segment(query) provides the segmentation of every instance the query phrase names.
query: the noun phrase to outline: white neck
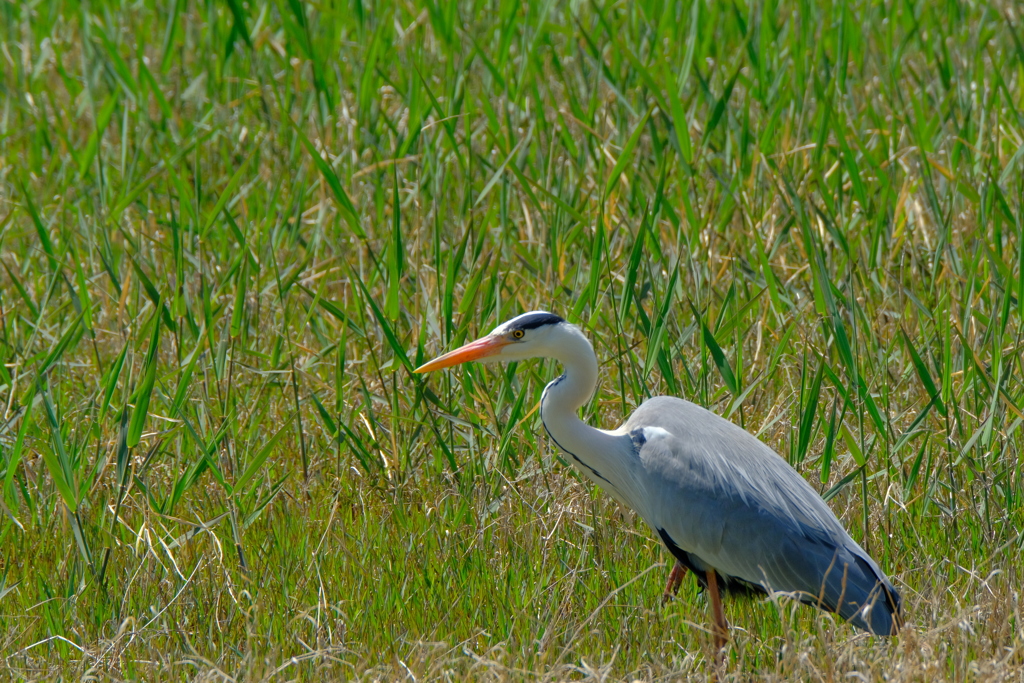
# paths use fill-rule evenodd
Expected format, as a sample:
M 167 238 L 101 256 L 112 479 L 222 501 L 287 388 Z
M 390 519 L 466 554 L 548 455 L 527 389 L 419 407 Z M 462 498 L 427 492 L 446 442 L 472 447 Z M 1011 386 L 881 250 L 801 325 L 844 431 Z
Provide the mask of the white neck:
M 619 493 L 611 484 L 627 465 L 621 452 L 623 437 L 589 426 L 578 418 L 578 411 L 592 396 L 597 384 L 598 364 L 592 345 L 578 329 L 566 326 L 545 354 L 559 361 L 564 366 L 564 373 L 545 387 L 541 402 L 541 417 L 548 433 L 561 449 L 571 456 L 576 467 L 610 493 L 621 500 Z

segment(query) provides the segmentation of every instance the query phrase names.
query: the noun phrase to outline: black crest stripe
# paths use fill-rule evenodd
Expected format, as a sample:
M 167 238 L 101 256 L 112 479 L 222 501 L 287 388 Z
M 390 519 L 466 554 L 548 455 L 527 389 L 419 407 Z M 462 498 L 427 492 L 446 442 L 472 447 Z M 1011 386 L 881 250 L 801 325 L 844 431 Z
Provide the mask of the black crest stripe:
M 564 322 L 564 319 L 554 314 L 543 312 L 525 314 L 516 319 L 511 326 L 511 329 L 516 329 L 531 330 L 546 325 L 552 325 Z

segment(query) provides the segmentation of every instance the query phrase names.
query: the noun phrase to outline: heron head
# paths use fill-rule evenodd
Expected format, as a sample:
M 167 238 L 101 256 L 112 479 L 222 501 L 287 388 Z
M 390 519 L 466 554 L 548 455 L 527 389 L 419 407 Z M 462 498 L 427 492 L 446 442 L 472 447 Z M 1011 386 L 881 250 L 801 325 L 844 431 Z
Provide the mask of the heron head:
M 524 360 L 530 358 L 552 355 L 553 345 L 557 343 L 557 331 L 570 327 L 566 321 L 557 315 L 543 311 L 532 311 L 520 315 L 500 325 L 487 335 L 430 361 L 416 369 L 417 374 L 445 368 L 471 361 L 490 362 L 504 362 Z

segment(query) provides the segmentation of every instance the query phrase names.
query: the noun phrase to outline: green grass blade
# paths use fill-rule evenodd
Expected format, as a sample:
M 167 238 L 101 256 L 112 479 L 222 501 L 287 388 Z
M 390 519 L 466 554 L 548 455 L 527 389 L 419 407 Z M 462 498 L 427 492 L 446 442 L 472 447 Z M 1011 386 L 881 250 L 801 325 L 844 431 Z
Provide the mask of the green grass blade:
M 108 369 L 104 383 L 103 398 L 100 408 L 98 422 L 102 423 L 108 410 L 124 364 L 129 346 L 126 342 L 117 357 Z
M 647 124 L 653 110 L 648 110 L 633 130 L 629 137 L 613 167 L 605 186 L 604 190 L 603 197 L 607 198 L 627 167 L 631 163 L 633 153 Z
M 179 379 L 171 405 L 169 412 L 170 415 L 176 415 L 182 407 L 192 385 L 191 382 L 196 364 L 202 354 L 202 348 L 206 340 L 199 334 L 195 347 L 189 355 L 184 369 L 180 374 Z
M 290 420 L 284 422 L 284 425 L 270 437 L 248 464 L 242 474 L 238 477 L 229 493 L 234 496 L 238 496 L 259 473 L 263 467 L 273 449 L 284 433 L 292 426 Z
M 40 364 L 37 371 L 37 375 L 40 379 L 46 376 L 50 370 L 62 357 L 68 349 L 74 347 L 77 342 L 80 338 L 82 333 L 80 327 L 83 317 L 80 313 L 72 322 L 58 341 Z
M 128 449 L 136 447 L 139 443 L 148 413 L 148 409 L 155 383 L 157 372 L 159 344 L 161 328 L 159 311 L 161 307 L 158 302 L 157 310 L 150 321 L 153 327 L 149 348 L 143 366 L 143 378 L 140 386 L 136 393 L 136 402 L 132 412 L 127 435 L 126 442 Z
M 203 225 L 200 236 L 205 237 L 208 233 L 219 215 L 223 210 L 227 204 L 234 196 L 235 191 L 242 182 L 247 177 L 248 171 L 248 166 L 255 157 L 251 153 L 238 167 L 221 193 L 216 204 L 212 210 L 208 213 Z
M 366 233 L 361 227 L 359 217 L 356 210 L 333 168 L 323 158 L 299 127 L 294 127 L 295 133 L 306 149 L 310 157 L 321 174 L 339 205 L 342 215 L 350 226 L 354 234 L 361 239 L 366 239 Z
M 0 263 L 4 266 L 11 282 L 20 295 L 22 300 L 26 305 L 33 319 L 39 317 L 39 310 L 21 281 L 10 269 L 4 260 L 0 259 Z
M 26 436 L 32 425 L 32 411 L 36 396 L 35 383 L 32 384 L 33 388 L 26 397 L 24 410 L 21 416 L 21 423 L 13 446 L 7 455 L 6 470 L 4 481 L 4 497 L 8 500 L 13 500 L 15 492 L 13 488 L 14 481 L 22 456 Z
M 399 309 L 400 303 L 399 294 L 404 272 L 404 248 L 402 239 L 401 206 L 399 192 L 397 169 L 397 165 L 392 165 L 393 173 L 392 229 L 390 249 L 388 256 L 388 283 L 384 311 L 388 318 L 392 321 L 396 321 L 399 317 Z
M 248 276 L 248 261 L 243 254 L 237 274 L 235 288 L 235 294 L 229 330 L 232 339 L 238 339 L 241 334 L 245 318 L 246 298 L 249 277 Z
M 115 94 L 111 94 L 104 103 L 97 115 L 96 124 L 86 143 L 85 147 L 78 156 L 78 171 L 79 179 L 84 178 L 89 172 L 99 147 L 99 143 L 112 117 L 115 108 L 118 103 L 118 99 Z
M 690 306 L 696 320 L 700 326 L 704 342 L 712 356 L 715 365 L 723 379 L 724 383 L 731 393 L 735 395 L 739 393 L 739 387 L 732 369 L 714 335 L 708 327 L 693 303 L 691 302 Z
M 934 381 L 928 368 L 925 364 L 906 331 L 901 328 L 900 332 L 910 356 L 918 376 L 935 406 L 944 417 L 947 413 L 938 389 Z
M 370 308 L 374 317 L 380 326 L 391 349 L 395 356 L 406 368 L 410 372 L 414 369 L 406 354 L 404 347 L 399 340 L 392 326 L 369 292 L 355 273 L 350 273 L 351 280 L 357 283 L 358 288 L 362 295 L 363 300 Z
M 803 408 L 799 424 L 797 447 L 794 460 L 791 464 L 802 463 L 806 457 L 816 425 L 816 419 L 819 400 L 821 383 L 823 375 L 824 359 L 819 359 L 818 367 L 807 389 L 806 394 L 801 401 Z
M 58 261 L 56 257 L 54 247 L 48 231 L 32 199 L 30 194 L 23 181 L 21 181 L 21 187 L 23 195 L 25 199 L 25 204 L 37 233 L 41 245 L 49 263 L 51 270 L 56 271 L 59 269 Z
M 61 423 L 56 414 L 49 390 L 43 386 L 41 393 L 45 414 L 50 428 L 52 447 L 41 449 L 41 454 L 45 465 L 55 486 L 68 509 L 72 512 L 78 510 L 79 500 L 75 484 L 75 470 L 65 446 L 61 430 Z

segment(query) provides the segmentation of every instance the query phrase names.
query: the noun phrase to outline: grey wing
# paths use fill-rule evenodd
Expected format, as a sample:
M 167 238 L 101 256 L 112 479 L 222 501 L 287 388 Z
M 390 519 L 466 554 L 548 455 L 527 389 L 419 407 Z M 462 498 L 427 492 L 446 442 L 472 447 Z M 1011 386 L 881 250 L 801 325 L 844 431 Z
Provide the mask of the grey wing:
M 682 552 L 696 570 L 712 568 L 726 579 L 774 591 L 797 593 L 802 601 L 836 612 L 859 628 L 887 636 L 898 628 L 899 596 L 877 565 L 848 534 L 819 496 L 801 476 L 767 446 L 737 426 L 692 403 L 663 396 L 644 403 L 624 426 L 637 448 L 647 502 L 644 516 L 678 558 Z

